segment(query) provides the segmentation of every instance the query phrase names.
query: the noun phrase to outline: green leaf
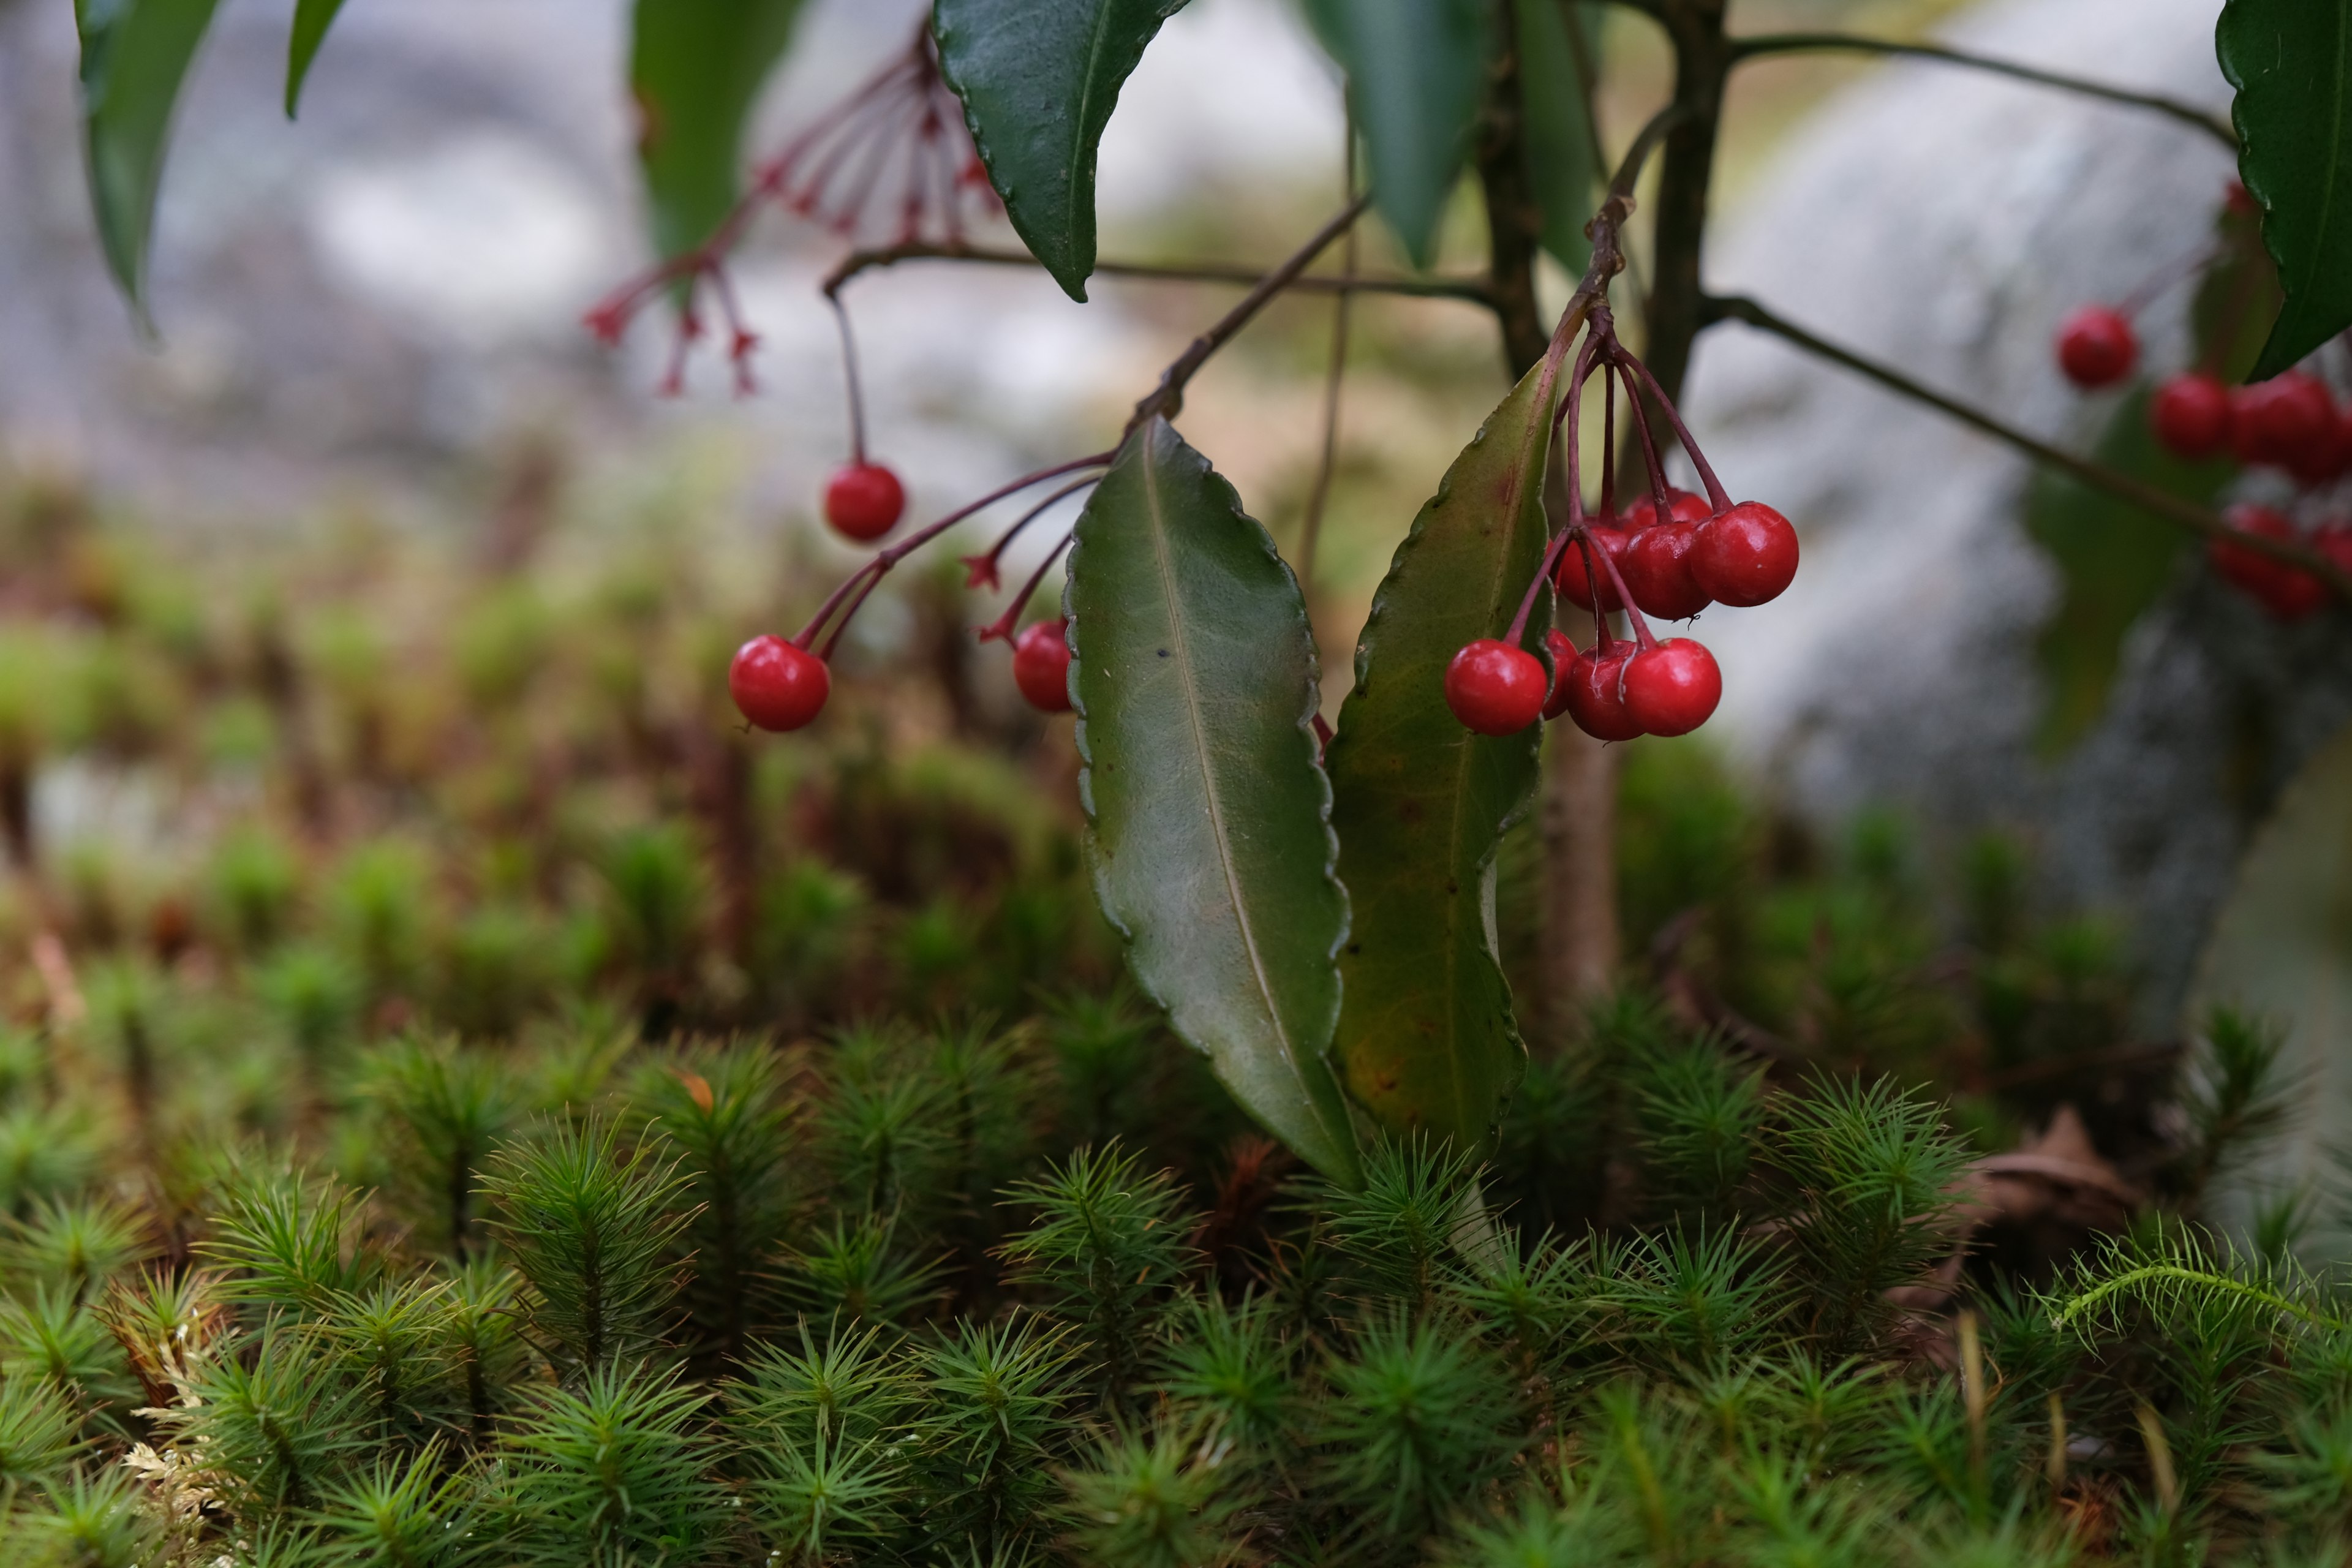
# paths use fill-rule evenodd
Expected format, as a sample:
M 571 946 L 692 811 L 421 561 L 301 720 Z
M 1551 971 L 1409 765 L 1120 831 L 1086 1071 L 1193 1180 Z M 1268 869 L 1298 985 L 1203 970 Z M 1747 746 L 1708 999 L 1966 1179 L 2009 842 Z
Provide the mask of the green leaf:
M 290 37 L 284 110 L 290 121 L 296 117 L 299 96 L 315 57 L 344 0 L 298 0 Z
M 1106 915 L 1127 939 L 1130 970 L 1247 1110 L 1328 1177 L 1354 1184 L 1357 1152 L 1345 1100 L 1326 1058 L 1340 1001 L 1334 953 L 1346 934 L 1349 902 L 1335 876 L 1329 784 L 1316 762 L 1317 666 L 1301 592 L 1264 529 L 1243 512 L 1232 487 L 1162 419 L 1130 436 L 1077 521 L 1067 592 L 1074 703 L 1097 892 Z
M 1417 265 L 1428 265 L 1443 212 L 1467 154 L 1493 50 L 1493 7 L 1483 0 L 1307 0 L 1307 14 L 1319 37 L 1348 75 L 1351 110 L 1364 144 L 1375 204 Z
M 184 78 L 211 21 L 215 0 L 77 0 L 76 16 L 80 44 L 80 77 L 87 172 L 97 227 L 109 267 L 143 327 L 148 324 L 145 274 L 153 216 L 166 151 L 171 117 Z
M 1542 494 L 1553 385 L 1538 364 L 1493 413 L 1415 520 L 1376 595 L 1356 654 L 1356 686 L 1345 702 L 1328 759 L 1353 932 L 1340 957 L 1344 998 L 1337 1040 L 1342 1076 L 1351 1097 L 1388 1130 L 1447 1137 L 1462 1149 L 1482 1148 L 1524 1068 L 1525 1055 L 1496 947 L 1496 851 L 1505 831 L 1527 808 L 1537 783 L 1539 728 L 1499 740 L 1467 731 L 1446 707 L 1442 688 L 1447 662 L 1470 640 L 1504 635 L 1546 546 Z M 1549 623 L 1549 589 L 1523 639 L 1536 649 Z
M 1594 141 L 1590 93 L 1598 43 L 1580 6 L 1570 7 L 1557 0 L 1516 0 L 1525 149 L 1529 184 L 1540 213 L 1542 244 L 1572 274 L 1580 274 L 1590 259 L 1590 243 L 1583 231 L 1598 206 L 1598 189 L 1606 173 Z M 1570 32 L 1571 14 L 1579 34 Z
M 2263 209 L 2263 238 L 2278 268 L 2285 299 L 2253 374 L 2260 380 L 2290 367 L 2352 323 L 2352 0 L 2227 0 L 2217 26 L 2217 49 L 2222 72 L 2236 90 L 2231 114 L 2241 144 L 2242 182 Z
M 2279 1152 L 2285 1183 L 2326 1174 L 2326 1151 L 2346 1142 L 2346 1107 L 2352 1106 L 2352 1055 L 2343 1047 L 2352 1023 L 2352 726 L 2346 727 L 2308 761 L 2282 794 L 2270 820 L 2254 835 L 2202 953 L 2184 1021 L 2193 1026 L 2219 1005 L 2268 1016 L 2289 1029 L 2280 1068 L 2295 1078 L 2300 1102 L 2315 1109 L 2290 1130 Z
M 933 23 L 944 76 L 962 103 L 978 153 L 1015 230 L 1039 261 L 1073 299 L 1082 301 L 1096 259 L 1096 176 L 1097 147 L 1121 87 L 1166 19 L 1183 6 L 1180 0 L 936 0 Z
M 745 121 L 770 71 L 788 44 L 802 0 L 635 0 L 629 82 L 640 119 L 638 152 L 646 186 L 655 245 L 665 258 L 683 254 L 706 241 L 740 199 L 740 145 Z

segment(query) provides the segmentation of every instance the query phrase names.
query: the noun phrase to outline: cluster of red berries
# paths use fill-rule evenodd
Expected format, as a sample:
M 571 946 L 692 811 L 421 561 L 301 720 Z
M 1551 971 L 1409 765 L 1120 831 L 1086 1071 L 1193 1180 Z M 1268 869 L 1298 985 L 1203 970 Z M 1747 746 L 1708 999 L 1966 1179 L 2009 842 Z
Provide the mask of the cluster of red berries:
M 1799 563 L 1798 535 L 1781 513 L 1759 501 L 1732 502 L 1648 370 L 1617 342 L 1606 307 L 1600 307 L 1558 418 L 1572 419 L 1587 376 L 1599 370 L 1604 389 L 1603 463 L 1613 458 L 1615 380 L 1622 380 L 1649 473 L 1652 492 L 1617 514 L 1611 469 L 1605 467 L 1600 516 L 1583 516 L 1575 426 L 1567 426 L 1570 518 L 1554 537 L 1506 638 L 1479 638 L 1462 648 L 1448 665 L 1444 685 L 1448 705 L 1465 728 L 1492 737 L 1517 733 L 1537 721 L 1567 715 L 1584 732 L 1605 742 L 1685 734 L 1704 724 L 1721 699 L 1721 673 L 1710 651 L 1691 637 L 1654 638 L 1645 618 L 1689 619 L 1712 604 L 1749 607 L 1776 598 L 1792 582 Z M 1538 591 L 1548 580 L 1561 596 L 1595 614 L 1596 641 L 1586 650 L 1556 629 L 1543 638 L 1550 667 L 1519 645 Z M 1667 486 L 1640 397 L 1644 387 L 1657 399 L 1708 489 L 1707 499 Z M 1621 609 L 1631 617 L 1632 639 L 1613 637 L 1609 617 Z

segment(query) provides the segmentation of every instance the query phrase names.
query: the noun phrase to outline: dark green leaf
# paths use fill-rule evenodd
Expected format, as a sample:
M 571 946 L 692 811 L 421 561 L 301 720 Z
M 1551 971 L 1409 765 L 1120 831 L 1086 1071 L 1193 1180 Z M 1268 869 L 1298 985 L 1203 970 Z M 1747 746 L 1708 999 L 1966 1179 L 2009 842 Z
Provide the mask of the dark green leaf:
M 1590 258 L 1590 243 L 1582 231 L 1598 205 L 1598 188 L 1606 173 L 1594 142 L 1590 94 L 1598 44 L 1580 5 L 1573 8 L 1558 0 L 1516 0 L 1524 134 L 1529 185 L 1540 214 L 1543 246 L 1572 274 L 1580 274 Z M 1570 33 L 1571 15 L 1578 33 Z
M 1444 209 L 1466 156 L 1493 48 L 1493 9 L 1485 0 L 1306 0 L 1308 16 L 1321 40 L 1347 73 L 1353 115 L 1366 150 L 1375 204 L 1417 264 L 1427 265 Z
M 2285 299 L 2253 374 L 2258 380 L 2285 370 L 2352 323 L 2352 0 L 2228 0 L 2217 26 L 2217 48 L 2222 71 L 2236 91 L 2231 116 L 2241 142 L 2240 177 L 2263 211 L 2263 237 L 2278 268 Z
M 285 110 L 289 119 L 295 118 L 299 97 L 312 62 L 344 0 L 298 0 L 289 41 Z
M 1538 776 L 1538 729 L 1500 739 L 1475 735 L 1454 718 L 1443 697 L 1444 670 L 1465 643 L 1505 633 L 1545 548 L 1543 482 L 1553 385 L 1539 364 L 1493 413 L 1415 520 L 1376 595 L 1356 654 L 1356 685 L 1345 703 L 1328 756 L 1342 881 L 1349 890 L 1353 931 L 1340 960 L 1344 993 L 1337 1050 L 1348 1091 L 1384 1126 L 1399 1132 L 1424 1131 L 1465 1149 L 1482 1147 L 1523 1069 L 1525 1054 L 1495 946 L 1495 860 L 1503 833 L 1528 805 Z M 1534 649 L 1549 622 L 1548 593 L 1524 635 Z
M 745 121 L 772 68 L 788 44 L 802 0 L 635 0 L 629 82 L 639 116 L 639 157 L 646 179 L 656 247 L 667 258 L 692 249 L 707 240 L 739 199 L 740 144 Z
M 1340 999 L 1333 955 L 1347 931 L 1347 899 L 1335 877 L 1329 792 L 1309 726 L 1318 686 L 1302 593 L 1263 528 L 1241 510 L 1234 490 L 1165 423 L 1156 419 L 1130 437 L 1077 521 L 1067 595 L 1083 802 L 1091 822 L 1095 883 L 1105 913 L 1128 939 L 1129 968 L 1244 1106 L 1294 1151 L 1335 1180 L 1353 1184 L 1358 1162 L 1348 1110 L 1327 1058 Z
M 1041 263 L 1073 299 L 1081 300 L 1096 259 L 1095 188 L 1097 146 L 1122 85 L 1165 20 L 1185 3 L 1176 0 L 936 0 L 934 25 L 944 75 L 962 102 L 979 155 L 1015 230 Z
M 80 76 L 88 178 L 99 234 L 109 268 L 143 324 L 146 321 L 145 268 L 171 118 L 183 79 L 213 16 L 215 0 L 77 0 L 76 15 L 80 42 Z

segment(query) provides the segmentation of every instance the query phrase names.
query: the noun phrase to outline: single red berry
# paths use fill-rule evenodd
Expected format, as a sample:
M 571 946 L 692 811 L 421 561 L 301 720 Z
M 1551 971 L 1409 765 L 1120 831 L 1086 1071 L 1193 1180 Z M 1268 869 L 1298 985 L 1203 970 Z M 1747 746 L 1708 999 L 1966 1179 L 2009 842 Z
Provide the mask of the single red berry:
M 1465 727 L 1483 735 L 1504 736 L 1522 731 L 1538 719 L 1547 700 L 1550 682 L 1540 661 L 1534 655 L 1494 638 L 1481 638 L 1464 646 L 1449 663 L 1444 679 L 1444 694 L 1450 709 Z
M 2178 457 L 2193 461 L 2213 457 L 2229 446 L 2231 432 L 2231 400 L 2228 389 L 2215 377 L 2197 371 L 2170 376 L 2158 386 L 2150 406 L 2151 426 L 2159 443 Z
M 2063 322 L 2056 342 L 2057 361 L 2067 378 L 2082 388 L 2094 389 L 2111 385 L 2127 377 L 2137 363 L 2138 345 L 2131 323 L 2122 313 L 2108 306 L 2094 305 L 2080 308 Z
M 2239 387 L 2231 393 L 2231 436 L 2232 449 L 2241 462 L 2286 467 L 2309 457 L 2325 443 L 2332 442 L 2337 414 L 2325 384 L 2303 372 L 2288 371 L 2263 382 Z
M 2252 216 L 2258 215 L 2260 209 L 2242 182 L 2232 178 L 2225 186 L 2225 206 L 2228 212 L 2238 216 Z
M 2304 618 L 2324 606 L 2329 597 L 2326 584 L 2315 575 L 2229 540 L 2217 538 L 2208 542 L 2208 561 L 2216 573 L 2259 602 L 2273 617 L 2286 622 Z M 2233 531 L 2284 542 L 2299 537 L 2289 519 L 2273 509 L 2252 503 L 2240 503 L 2228 509 L 2223 516 Z
M 1568 674 L 1565 707 L 1570 717 L 1583 732 L 1603 742 L 1628 741 L 1642 735 L 1643 728 L 1627 713 L 1622 687 L 1622 674 L 1635 649 L 1632 642 L 1613 643 L 1605 656 L 1596 649 L 1579 654 Z
M 730 692 L 742 716 L 751 724 L 770 731 L 787 731 L 802 728 L 816 718 L 829 698 L 830 669 L 820 657 L 774 635 L 762 635 L 744 643 L 733 658 L 729 673 Z
M 2315 435 L 2287 457 L 2285 466 L 2296 480 L 2308 489 L 2326 484 L 2343 476 L 2348 467 L 2352 467 L 2352 431 L 2348 431 L 2347 420 L 2336 416 L 2332 407 L 2330 416 Z
M 1587 538 L 1594 556 L 1591 568 L 1600 577 L 1601 608 L 1612 611 L 1623 607 L 1606 567 L 1599 558 L 1604 554 L 1622 562 L 1622 553 L 1630 541 L 1630 534 L 1616 526 L 1594 522 L 1587 526 Z M 1595 608 L 1593 589 L 1587 580 L 1585 552 L 1579 542 L 1572 541 L 1563 548 L 1556 571 L 1555 585 L 1560 595 L 1588 611 Z
M 1013 643 L 1013 675 L 1025 699 L 1034 707 L 1048 713 L 1071 710 L 1067 678 L 1071 658 L 1066 637 L 1066 621 L 1060 618 L 1033 624 L 1019 634 Z
M 1571 639 L 1556 628 L 1546 632 L 1544 641 L 1552 667 L 1552 678 L 1541 715 L 1547 721 L 1558 718 L 1567 709 L 1570 674 L 1578 657 L 1578 651 Z
M 2336 522 L 2321 527 L 2312 534 L 2309 542 L 2318 552 L 2348 573 L 2352 573 L 2352 523 Z
M 1688 557 L 1700 526 L 1691 521 L 1675 521 L 1649 527 L 1633 535 L 1619 559 L 1620 571 L 1637 606 L 1650 616 L 1670 620 L 1685 619 L 1701 612 L 1713 599 L 1695 580 Z
M 840 467 L 829 479 L 824 497 L 824 514 L 830 525 L 845 537 L 862 542 L 878 539 L 893 528 L 904 511 L 905 495 L 901 482 L 888 467 L 870 462 L 856 462 Z
M 1763 604 L 1778 596 L 1791 583 L 1798 568 L 1800 550 L 1797 533 L 1784 516 L 1763 503 L 1745 500 L 1699 525 L 1685 560 L 1694 585 L 1717 603 L 1743 607 Z
M 1670 519 L 1675 521 L 1696 523 L 1710 515 L 1712 510 L 1705 498 L 1670 486 L 1667 491 Z M 1631 534 L 1654 525 L 1657 520 L 1654 497 L 1645 494 L 1623 510 L 1622 527 Z
M 1710 652 L 1692 638 L 1673 638 L 1637 651 L 1626 664 L 1622 682 L 1626 716 L 1649 734 L 1675 737 L 1696 729 L 1714 712 L 1722 693 L 1719 669 Z

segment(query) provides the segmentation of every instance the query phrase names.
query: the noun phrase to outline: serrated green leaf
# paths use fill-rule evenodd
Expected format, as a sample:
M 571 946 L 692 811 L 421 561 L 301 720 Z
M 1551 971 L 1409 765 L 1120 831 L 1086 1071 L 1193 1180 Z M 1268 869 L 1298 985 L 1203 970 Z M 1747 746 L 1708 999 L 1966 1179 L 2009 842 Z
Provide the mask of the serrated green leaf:
M 1467 155 L 1494 47 L 1494 9 L 1483 0 L 1307 0 L 1307 14 L 1318 36 L 1346 73 L 1352 112 L 1364 145 L 1375 205 L 1417 265 L 1428 265 L 1443 213 Z
M 2202 954 L 2183 1023 L 2193 1029 L 2217 1005 L 2269 1016 L 2289 1031 L 2280 1068 L 2294 1079 L 2298 1100 L 2309 1109 L 2287 1132 L 2277 1153 L 2281 1186 L 2326 1175 L 2326 1152 L 2347 1142 L 2346 1107 L 2352 1106 L 2352 1055 L 2344 1048 L 2352 1033 L 2352 727 L 2347 727 L 2305 763 L 2246 850 Z
M 1482 1148 L 1524 1068 L 1525 1054 L 1496 950 L 1495 865 L 1502 834 L 1527 809 L 1537 782 L 1540 727 L 1499 740 L 1471 733 L 1453 716 L 1443 697 L 1445 666 L 1468 641 L 1504 635 L 1545 550 L 1544 473 L 1552 408 L 1551 382 L 1538 364 L 1493 413 L 1415 520 L 1376 595 L 1357 650 L 1355 679 L 1328 752 L 1341 880 L 1349 891 L 1353 931 L 1340 956 L 1343 1000 L 1336 1048 L 1346 1089 L 1386 1129 L 1447 1138 L 1462 1148 Z M 1524 635 L 1534 649 L 1549 621 L 1548 588 Z
M 289 60 L 284 109 L 289 120 L 295 119 L 299 98 L 310 68 L 344 0 L 298 0 L 289 39 Z
M 80 45 L 80 82 L 87 174 L 98 231 L 109 268 L 142 325 L 146 324 L 145 272 L 153 216 L 167 146 L 171 118 L 183 80 L 213 16 L 215 0 L 77 0 L 76 16 Z
M 961 101 L 978 153 L 1014 228 L 1029 249 L 1072 298 L 1082 301 L 1096 259 L 1096 175 L 1097 147 L 1122 85 L 1165 20 L 1183 5 L 1180 0 L 936 0 L 933 24 L 944 76 Z
M 2285 299 L 2253 372 L 2258 380 L 2287 369 L 2352 323 L 2352 0 L 2227 0 L 2216 27 L 2217 51 L 2223 74 L 2236 91 L 2231 114 L 2241 144 L 2240 178 L 2263 210 L 2263 239 L 2277 265 Z
M 638 146 L 656 247 L 665 257 L 679 255 L 706 241 L 740 198 L 740 146 L 745 122 L 772 68 L 789 43 L 802 0 L 635 0 L 629 82 L 640 119 Z
M 1573 275 L 1580 274 L 1590 259 L 1590 243 L 1583 231 L 1598 206 L 1598 189 L 1606 174 L 1601 152 L 1595 147 L 1588 89 L 1599 42 L 1584 20 L 1582 7 L 1563 5 L 1560 0 L 1516 0 L 1524 137 L 1529 185 L 1540 214 L 1542 244 Z M 1571 16 L 1582 37 L 1570 36 Z
M 1097 893 L 1107 916 L 1126 938 L 1131 972 L 1246 1110 L 1298 1154 L 1335 1181 L 1355 1182 L 1358 1156 L 1346 1102 L 1327 1058 L 1340 999 L 1334 954 L 1347 930 L 1349 902 L 1335 876 L 1329 784 L 1318 764 L 1310 723 L 1318 698 L 1314 649 L 1300 589 L 1264 529 L 1243 512 L 1234 489 L 1161 419 L 1130 436 L 1077 521 L 1066 597 L 1081 776 Z

